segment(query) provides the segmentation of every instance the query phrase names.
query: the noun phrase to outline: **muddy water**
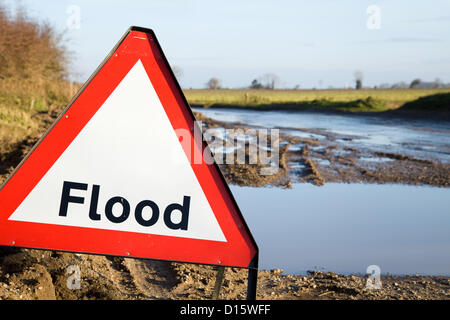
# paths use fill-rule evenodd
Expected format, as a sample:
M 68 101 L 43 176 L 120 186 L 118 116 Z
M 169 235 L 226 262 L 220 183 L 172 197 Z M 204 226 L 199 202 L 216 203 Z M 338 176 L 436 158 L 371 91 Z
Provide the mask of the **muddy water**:
M 260 188 L 231 186 L 232 191 L 255 238 L 259 245 L 260 253 L 260 267 L 264 269 L 281 268 L 287 272 L 301 274 L 310 269 L 331 271 L 342 273 L 365 273 L 368 265 L 379 265 L 382 273 L 409 274 L 450 275 L 450 190 L 446 188 L 424 187 L 396 185 L 358 184 L 339 184 L 332 183 L 319 187 L 308 184 L 295 184 L 291 190 L 273 187 Z
M 283 133 L 304 138 L 321 139 L 324 135 L 331 134 L 337 135 L 337 141 L 350 147 L 367 148 L 377 151 L 400 153 L 420 159 L 424 159 L 450 163 L 450 124 L 415 120 L 389 119 L 371 116 L 356 116 L 303 112 L 273 111 L 256 112 L 250 110 L 222 109 L 194 109 L 206 116 L 216 120 L 230 122 L 239 122 L 254 126 L 270 128 L 280 128 Z M 308 128 L 315 132 L 308 132 Z

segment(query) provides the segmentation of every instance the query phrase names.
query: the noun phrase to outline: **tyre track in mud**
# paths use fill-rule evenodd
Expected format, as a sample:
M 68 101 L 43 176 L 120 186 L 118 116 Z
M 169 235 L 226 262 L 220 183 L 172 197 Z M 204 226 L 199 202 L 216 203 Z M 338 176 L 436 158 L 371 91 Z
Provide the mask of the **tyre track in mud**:
M 114 282 L 121 294 L 132 299 L 145 298 L 150 298 L 136 286 L 135 280 L 128 267 L 125 262 L 125 259 L 121 257 L 106 257 L 110 267 L 112 269 L 112 273 L 116 273 L 113 278 L 115 280 Z
M 162 261 L 137 259 L 125 258 L 123 264 L 127 269 L 129 280 L 133 283 L 135 290 L 148 299 L 174 299 L 177 297 L 173 292 L 173 288 L 179 283 L 176 272 L 173 268 L 170 262 Z

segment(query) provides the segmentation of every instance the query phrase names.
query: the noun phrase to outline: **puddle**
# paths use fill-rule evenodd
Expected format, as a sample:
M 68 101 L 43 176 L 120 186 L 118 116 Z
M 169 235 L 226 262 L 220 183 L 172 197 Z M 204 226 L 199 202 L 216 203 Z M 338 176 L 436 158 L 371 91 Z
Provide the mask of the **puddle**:
M 290 169 L 295 170 L 302 170 L 306 169 L 306 166 L 302 164 L 298 163 L 294 163 L 290 165 Z
M 309 148 L 312 150 L 317 151 L 321 151 L 326 149 L 326 146 L 310 146 Z
M 312 133 L 302 131 L 298 130 L 290 129 L 286 129 L 288 130 L 283 130 L 283 134 L 284 133 L 290 136 L 299 138 L 312 139 L 323 140 L 324 138 L 324 136 Z
M 352 184 L 337 184 L 331 183 L 321 187 L 317 187 L 307 184 L 294 184 L 292 189 L 239 187 L 231 186 L 232 191 L 259 246 L 260 252 L 260 269 L 282 268 L 288 273 L 302 274 L 310 268 L 343 273 L 365 273 L 367 267 L 374 264 L 380 266 L 382 273 L 401 274 L 413 274 L 450 275 L 450 190 L 444 188 L 422 187 L 398 185 Z
M 294 145 L 290 145 L 289 148 L 290 151 L 298 151 L 302 150 L 302 149 L 304 145 L 302 144 L 296 144 Z
M 330 161 L 326 159 L 311 158 L 311 160 L 312 160 L 320 165 L 324 166 L 328 166 L 331 165 Z
M 361 139 L 354 139 L 357 140 L 363 140 L 364 143 L 367 143 L 376 145 L 389 146 L 393 145 L 393 143 L 390 138 L 385 136 L 379 135 L 370 135 Z
M 371 162 L 388 162 L 393 161 L 395 160 L 390 158 L 384 157 L 360 157 L 361 162 L 362 161 Z

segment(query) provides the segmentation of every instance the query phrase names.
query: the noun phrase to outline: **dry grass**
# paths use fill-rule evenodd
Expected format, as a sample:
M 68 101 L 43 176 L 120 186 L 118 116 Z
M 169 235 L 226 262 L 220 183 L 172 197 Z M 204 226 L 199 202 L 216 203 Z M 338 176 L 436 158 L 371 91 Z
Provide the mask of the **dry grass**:
M 8 14 L 6 9 L 0 5 L 0 140 L 5 144 L 7 140 L 13 143 L 30 135 L 40 127 L 40 117 L 35 115 L 49 112 L 66 104 L 74 93 L 72 87 L 68 85 L 67 77 L 68 73 L 68 56 L 61 37 L 46 23 L 42 23 L 29 18 L 24 10 L 19 9 L 14 16 Z
M 372 100 L 383 102 L 384 108 L 376 108 L 379 109 L 388 109 L 397 108 L 407 102 L 426 96 L 439 93 L 449 93 L 450 89 L 389 89 L 385 90 L 377 89 L 351 90 L 249 90 L 242 89 L 236 90 L 208 90 L 204 89 L 198 90 L 184 90 L 187 100 L 193 105 L 200 105 L 209 106 L 215 104 L 220 104 L 242 106 L 255 106 L 273 104 L 290 104 L 308 103 L 316 101 L 319 104 L 332 104 L 349 102 L 368 99 L 370 96 Z

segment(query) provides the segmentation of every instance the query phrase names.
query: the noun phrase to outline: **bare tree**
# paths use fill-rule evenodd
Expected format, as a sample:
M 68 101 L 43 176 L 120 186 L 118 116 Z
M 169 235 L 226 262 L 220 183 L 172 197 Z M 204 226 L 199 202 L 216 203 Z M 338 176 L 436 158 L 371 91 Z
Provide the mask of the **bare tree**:
M 173 67 L 172 65 L 172 70 L 174 74 L 178 81 L 179 80 L 183 77 L 183 71 L 180 66 L 175 65 Z
M 355 83 L 355 87 L 357 90 L 362 89 L 363 72 L 359 70 L 356 70 L 354 73 Z
M 433 88 L 438 89 L 442 87 L 442 82 L 440 78 L 436 78 L 433 84 Z
M 262 89 L 263 87 L 263 85 L 256 79 L 254 79 L 251 83 L 250 88 L 253 89 Z
M 406 82 L 402 81 L 396 83 L 391 86 L 391 89 L 405 89 L 409 87 L 409 86 Z
M 275 87 L 279 84 L 280 80 L 278 76 L 272 73 L 266 73 L 268 74 L 264 74 L 261 78 L 260 76 L 260 81 L 266 89 L 275 89 Z
M 207 88 L 215 90 L 220 88 L 220 80 L 217 78 L 214 77 L 212 78 L 206 83 L 207 87 Z
M 418 87 L 421 83 L 422 82 L 421 79 L 417 78 L 413 80 L 412 81 L 409 86 L 409 88 L 412 88 L 410 89 Z

